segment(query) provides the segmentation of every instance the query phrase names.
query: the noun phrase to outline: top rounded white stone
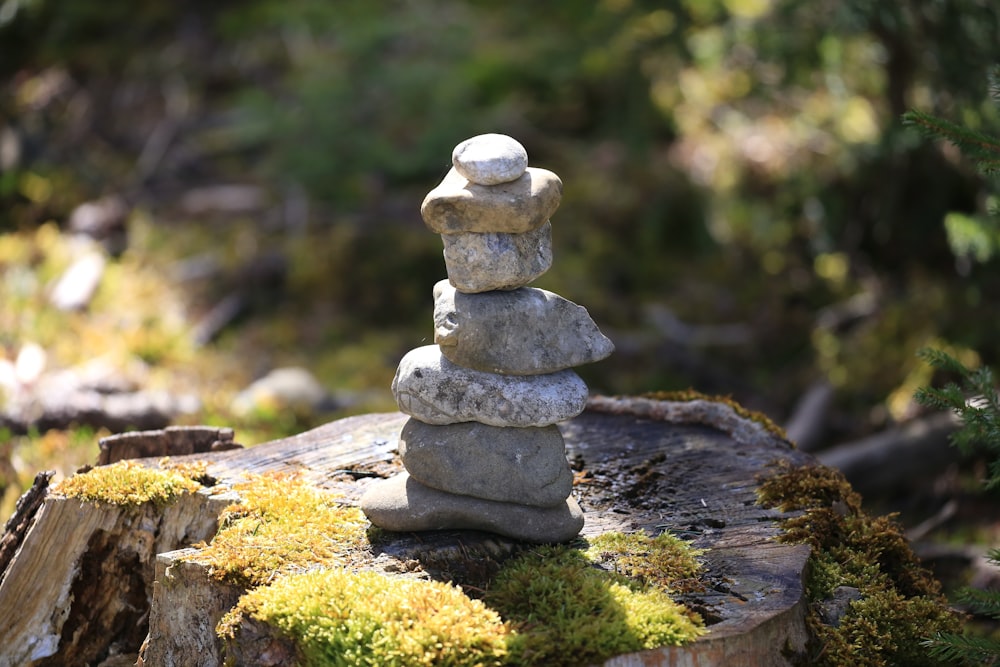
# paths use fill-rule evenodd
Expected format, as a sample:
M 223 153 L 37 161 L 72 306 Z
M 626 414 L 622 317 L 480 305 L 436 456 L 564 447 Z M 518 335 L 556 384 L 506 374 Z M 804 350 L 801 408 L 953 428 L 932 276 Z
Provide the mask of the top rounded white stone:
M 526 150 L 518 141 L 507 135 L 492 133 L 475 136 L 462 142 L 455 147 L 452 158 L 454 168 L 462 176 L 473 183 L 480 185 L 494 185 L 514 181 L 521 177 L 527 169 L 528 161 Z

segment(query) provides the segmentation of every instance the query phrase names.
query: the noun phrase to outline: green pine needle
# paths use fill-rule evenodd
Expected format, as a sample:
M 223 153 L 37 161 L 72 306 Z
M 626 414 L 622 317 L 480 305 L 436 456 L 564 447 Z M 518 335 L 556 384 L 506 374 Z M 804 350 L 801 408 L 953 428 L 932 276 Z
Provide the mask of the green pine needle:
M 921 643 L 928 648 L 929 656 L 951 662 L 978 662 L 982 664 L 995 659 L 1000 655 L 1000 643 L 987 638 L 970 635 L 962 635 L 950 633 L 940 633 Z
M 935 139 L 945 139 L 960 148 L 968 157 L 987 164 L 1000 160 L 1000 140 L 989 135 L 962 126 L 947 120 L 921 111 L 911 110 L 902 115 L 904 124 L 913 126 L 926 136 Z
M 940 388 L 920 387 L 914 397 L 919 403 L 938 410 L 953 410 L 958 416 L 962 425 L 952 436 L 952 442 L 964 451 L 983 446 L 994 454 L 987 483 L 988 488 L 1000 486 L 1000 397 L 994 384 L 994 378 L 991 368 L 983 366 L 973 370 L 966 367 L 955 358 L 943 351 L 931 348 L 923 348 L 917 355 L 936 369 L 959 377 L 961 385 L 951 382 Z
M 974 613 L 981 615 L 988 616 L 995 619 L 1000 619 L 1000 592 L 996 591 L 976 589 L 972 588 L 963 588 L 958 592 L 957 597 L 958 601 L 969 606 Z

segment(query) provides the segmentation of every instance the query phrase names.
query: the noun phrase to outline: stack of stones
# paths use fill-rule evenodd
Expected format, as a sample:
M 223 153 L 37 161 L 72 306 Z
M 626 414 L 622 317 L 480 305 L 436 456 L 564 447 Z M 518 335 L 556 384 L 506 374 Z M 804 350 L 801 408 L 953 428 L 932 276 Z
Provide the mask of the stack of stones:
M 520 143 L 505 135 L 485 134 L 460 143 L 453 152 L 453 168 L 423 202 L 421 213 L 429 228 L 442 236 L 448 278 L 434 285 L 434 344 L 414 349 L 403 357 L 391 386 L 400 410 L 411 417 L 400 433 L 399 453 L 406 472 L 373 485 L 362 498 L 361 507 L 373 524 L 388 530 L 478 529 L 532 542 L 560 542 L 575 538 L 584 524 L 583 512 L 571 495 L 573 478 L 557 423 L 575 416 L 584 409 L 589 391 L 572 367 L 606 358 L 614 348 L 583 308 L 551 292 L 526 286 L 549 269 L 552 259 L 550 217 L 561 201 L 562 184 L 556 173 L 527 166 L 527 153 Z

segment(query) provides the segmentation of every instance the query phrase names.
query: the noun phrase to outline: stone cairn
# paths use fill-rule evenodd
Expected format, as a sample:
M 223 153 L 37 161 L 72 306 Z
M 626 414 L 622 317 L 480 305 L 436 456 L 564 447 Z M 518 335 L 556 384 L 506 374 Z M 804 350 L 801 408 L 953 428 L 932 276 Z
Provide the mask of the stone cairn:
M 400 410 L 410 416 L 400 434 L 399 453 L 406 472 L 374 484 L 361 499 L 361 507 L 374 525 L 393 531 L 478 529 L 532 542 L 561 542 L 574 538 L 584 525 L 583 511 L 571 496 L 573 476 L 566 459 L 563 437 L 556 424 L 582 413 L 589 393 L 583 380 L 570 368 L 608 357 L 614 345 L 602 334 L 585 309 L 549 291 L 526 286 L 549 269 L 552 259 L 550 217 L 560 203 L 563 183 L 554 172 L 528 166 L 527 152 L 519 142 L 502 134 L 484 134 L 461 142 L 452 153 L 453 168 L 425 198 L 420 211 L 428 227 L 442 236 L 447 278 L 434 285 L 434 344 L 411 350 L 400 362 L 391 387 Z

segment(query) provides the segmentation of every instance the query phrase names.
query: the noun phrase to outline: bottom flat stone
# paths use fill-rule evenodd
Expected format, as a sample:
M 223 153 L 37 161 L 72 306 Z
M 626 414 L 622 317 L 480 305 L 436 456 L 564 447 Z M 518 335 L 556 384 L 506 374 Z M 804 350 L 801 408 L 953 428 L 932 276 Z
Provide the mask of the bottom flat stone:
M 584 514 L 573 497 L 557 507 L 543 508 L 486 500 L 439 491 L 419 483 L 404 472 L 391 478 L 377 482 L 361 497 L 360 507 L 373 524 L 387 530 L 399 532 L 456 529 L 474 529 L 496 533 L 510 538 L 540 543 L 566 542 L 577 536 L 584 524 Z

